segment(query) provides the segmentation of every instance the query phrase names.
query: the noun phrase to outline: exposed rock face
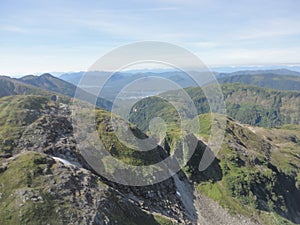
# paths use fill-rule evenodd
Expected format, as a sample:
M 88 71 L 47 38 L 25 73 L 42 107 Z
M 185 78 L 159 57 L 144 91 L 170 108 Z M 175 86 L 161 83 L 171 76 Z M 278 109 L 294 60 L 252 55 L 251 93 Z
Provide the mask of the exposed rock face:
M 0 190 L 1 196 L 1 224 L 17 224 L 13 221 L 19 221 L 20 224 L 93 224 L 97 225 L 112 224 L 142 224 L 142 221 L 148 221 L 147 224 L 159 224 L 149 211 L 143 210 L 139 205 L 125 194 L 114 188 L 107 185 L 97 176 L 85 169 L 63 163 L 43 154 L 31 152 L 25 152 L 10 158 L 7 162 L 6 168 L 0 175 L 2 185 Z M 18 175 L 18 180 L 12 181 L 7 180 L 12 173 L 19 172 L 21 168 L 23 173 Z M 5 213 L 10 213 L 14 218 L 5 220 Z M 14 213 L 8 211 L 15 210 Z M 12 203 L 7 203 L 12 200 Z
M 198 166 L 206 146 L 205 141 L 199 141 L 196 151 L 184 169 L 172 177 L 160 183 L 144 187 L 136 187 L 121 185 L 107 180 L 95 172 L 85 160 L 77 148 L 73 130 L 70 108 L 67 104 L 42 98 L 35 99 L 31 95 L 30 106 L 26 98 L 15 97 L 16 104 L 21 104 L 12 112 L 8 112 L 4 123 L 0 116 L 0 122 L 4 130 L 0 135 L 0 163 L 0 224 L 91 224 L 100 225 L 123 224 L 146 225 L 171 224 L 208 225 L 221 224 L 240 225 L 272 224 L 272 220 L 255 219 L 258 214 L 247 214 L 246 210 L 250 209 L 249 204 L 257 204 L 257 212 L 276 213 L 271 215 L 281 216 L 288 219 L 282 221 L 288 224 L 298 223 L 299 213 L 297 200 L 299 193 L 297 171 L 299 167 L 299 136 L 296 132 L 278 134 L 274 131 L 259 130 L 239 124 L 235 121 L 228 119 L 224 145 L 215 160 L 205 172 L 198 172 Z M 119 156 L 124 151 L 111 135 L 112 128 L 108 123 L 108 114 L 99 110 L 100 118 L 97 122 L 99 134 Z M 223 203 L 232 203 L 234 207 L 242 208 L 241 214 L 231 215 L 232 208 L 225 209 L 219 205 Z M 164 147 L 158 147 L 166 154 L 172 151 L 171 143 L 165 140 Z M 284 165 L 277 162 L 281 153 L 289 154 Z M 146 135 L 138 130 L 134 130 L 137 135 Z M 0 112 L 9 111 L 6 107 L 1 107 Z M 286 192 L 280 183 L 287 184 Z M 286 151 L 287 148 L 294 148 L 291 153 Z M 214 201 L 210 199 L 216 196 L 220 198 Z M 287 167 L 288 163 L 292 163 L 294 167 Z M 147 158 L 141 157 L 139 163 Z M 4 132 L 12 132 L 5 136 Z M 199 190 L 207 195 L 199 194 Z M 154 157 L 165 155 L 155 154 Z M 129 157 L 136 156 L 130 153 Z
M 43 170 L 43 175 L 34 179 L 43 179 L 42 189 L 47 185 L 47 193 L 49 192 L 53 200 L 61 199 L 61 202 L 70 202 L 70 209 L 75 209 L 68 217 L 65 212 L 58 210 L 56 215 L 63 224 L 123 224 L 121 221 L 128 217 L 144 217 L 150 220 L 149 224 L 158 224 L 152 214 L 156 215 L 174 223 L 192 224 L 191 219 L 180 198 L 176 193 L 176 187 L 173 179 L 171 178 L 161 183 L 146 187 L 133 187 L 117 184 L 109 181 L 96 174 L 83 158 L 76 147 L 76 142 L 73 133 L 70 108 L 68 105 L 57 102 L 39 111 L 35 119 L 25 127 L 18 140 L 12 140 L 11 143 L 4 143 L 13 145 L 11 151 L 13 156 L 8 159 L 10 163 L 24 154 L 34 154 L 25 152 L 31 152 L 31 151 L 50 156 L 52 160 L 44 156 L 47 166 Z M 31 190 L 23 190 L 22 188 L 15 191 L 21 196 L 22 201 L 30 201 L 36 204 L 40 202 L 45 202 L 43 197 L 38 192 Z M 9 165 L 3 164 L 0 171 L 5 173 Z M 114 223 L 114 217 L 119 214 L 118 219 Z M 151 223 L 150 216 L 153 220 Z M 97 183 L 101 183 L 100 187 Z M 128 221 L 135 221 L 135 219 Z
M 28 126 L 19 140 L 14 152 L 34 151 L 61 158 L 66 160 L 76 165 L 80 165 L 85 168 L 92 170 L 92 169 L 83 158 L 76 147 L 76 142 L 72 132 L 73 129 L 70 114 L 71 114 L 69 106 L 61 103 L 59 106 L 53 107 L 42 112 L 42 115 L 35 122 Z M 179 221 L 188 221 L 188 217 L 184 213 L 184 208 L 181 201 L 176 194 L 176 188 L 173 179 L 169 179 L 159 184 L 147 187 L 133 187 L 121 185 L 108 181 L 100 177 L 101 180 L 123 193 L 129 199 L 137 205 L 146 210 L 152 210 L 159 213 L 160 212 L 166 216 L 174 218 Z
M 217 224 L 228 225 L 262 225 L 259 221 L 252 219 L 249 218 L 242 215 L 234 215 L 230 214 L 227 210 L 222 207 L 217 203 L 212 200 L 206 196 L 202 194 L 197 194 L 198 202 L 199 213 L 200 217 L 199 220 L 201 225 L 213 225 Z
M 73 129 L 71 121 L 70 112 L 69 106 L 61 103 L 59 105 L 50 108 L 43 111 L 40 117 L 33 123 L 28 126 L 23 133 L 17 144 L 15 152 L 33 150 L 31 151 L 41 152 L 68 160 L 68 161 L 80 163 L 80 155 L 76 148 L 76 142 L 72 132 L 73 132 Z

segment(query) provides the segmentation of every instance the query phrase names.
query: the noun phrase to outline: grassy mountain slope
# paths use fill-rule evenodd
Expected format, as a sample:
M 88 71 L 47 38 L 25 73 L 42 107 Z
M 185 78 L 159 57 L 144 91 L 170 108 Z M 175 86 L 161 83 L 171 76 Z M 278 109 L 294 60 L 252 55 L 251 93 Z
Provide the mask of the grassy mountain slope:
M 242 84 L 223 84 L 221 86 L 223 93 L 226 106 L 227 114 L 242 123 L 256 126 L 269 127 L 273 127 L 280 126 L 284 124 L 300 124 L 300 92 L 284 91 L 275 90 L 254 86 Z M 130 121 L 144 131 L 146 131 L 150 120 L 155 116 L 167 117 L 167 121 L 173 120 L 174 121 L 178 120 L 178 114 L 175 109 L 168 103 L 163 101 L 159 98 L 155 97 L 150 97 L 137 102 L 130 114 Z M 186 91 L 194 102 L 199 114 L 206 113 L 210 111 L 206 96 L 204 94 L 201 88 L 187 88 Z M 176 98 L 176 91 L 161 93 L 161 97 L 168 96 L 167 99 Z
M 207 181 L 198 182 L 196 178 L 201 175 L 192 165 L 186 170 L 191 172 L 190 178 L 195 181 L 199 191 L 205 194 L 219 203 L 233 213 L 242 214 L 252 218 L 262 224 L 296 224 L 300 223 L 300 194 L 299 177 L 300 169 L 299 156 L 300 152 L 299 131 L 299 126 L 295 126 L 291 129 L 286 127 L 282 128 L 270 129 L 251 127 L 243 125 L 231 119 L 227 119 L 227 125 L 225 139 L 221 151 L 216 154 L 216 161 L 221 169 L 218 179 L 211 179 Z M 197 134 L 200 139 L 205 138 L 210 133 L 205 129 Z M 206 124 L 209 119 L 210 115 L 201 115 L 200 118 L 201 123 Z
M 207 114 L 200 114 L 200 131 L 194 135 L 201 140 L 197 149 L 192 158 L 183 170 L 200 192 L 215 200 L 233 214 L 243 214 L 259 224 L 300 224 L 300 188 L 299 184 L 300 170 L 299 157 L 300 153 L 299 106 L 300 94 L 296 92 L 277 91 L 260 87 L 238 84 L 226 84 L 222 86 L 226 101 L 228 113 L 240 121 L 257 124 L 263 127 L 252 127 L 248 125 L 242 125 L 238 121 L 228 118 L 224 142 L 221 149 L 212 165 L 204 172 L 198 172 L 198 166 L 210 134 L 211 124 L 211 116 Z M 151 97 L 137 103 L 131 112 L 130 121 L 148 133 L 148 125 L 152 118 L 162 117 L 167 123 L 166 145 L 172 148 L 176 148 L 180 127 L 178 113 L 170 104 L 161 98 Z M 206 112 L 209 108 L 203 92 L 198 88 L 188 88 L 187 91 L 195 102 L 199 112 Z M 172 96 L 171 92 L 161 94 Z M 262 128 L 271 126 L 277 128 Z M 297 123 L 283 125 L 285 123 Z
M 277 75 L 275 75 L 277 74 L 259 74 L 255 75 L 240 75 L 227 77 L 217 80 L 221 83 L 241 83 L 269 88 L 281 90 L 291 90 L 300 91 L 300 76 Z
M 227 118 L 227 122 L 224 142 L 220 151 L 217 153 L 216 158 L 208 169 L 203 172 L 198 172 L 198 167 L 210 135 L 211 123 L 211 114 L 203 114 L 199 116 L 200 126 L 200 131 L 194 134 L 200 140 L 197 148 L 194 154 L 183 171 L 194 184 L 197 190 L 212 199 L 216 201 L 234 215 L 244 215 L 250 218 L 257 224 L 276 224 L 280 225 L 285 224 L 300 224 L 300 165 L 299 161 L 300 149 L 300 129 L 299 125 L 285 125 L 282 127 L 268 129 L 260 127 L 251 127 L 248 125 L 243 125 L 233 119 Z M 170 119 L 165 120 L 169 123 L 169 128 L 166 135 L 164 145 L 174 150 L 177 147 L 180 134 L 178 124 Z M 165 115 L 163 107 L 158 111 L 151 105 L 153 98 L 149 98 L 144 106 L 149 107 L 149 118 L 164 115 L 168 117 L 176 116 L 176 111 L 168 106 L 164 101 L 160 106 L 165 104 L 167 112 Z
M 73 85 L 60 79 L 55 77 L 50 74 L 43 74 L 39 76 L 30 75 L 26 76 L 25 76 L 19 79 L 21 81 L 28 84 L 38 87 L 42 89 L 60 93 L 69 96 L 74 96 L 76 88 L 77 87 Z
M 0 93 L 0 97 L 8 96 L 13 95 L 24 95 L 29 94 L 46 95 L 48 94 L 49 96 L 49 93 L 31 85 L 25 84 L 24 83 L 17 80 L 18 79 L 13 79 L 9 77 L 4 76 L 0 76 L 0 88 L 1 86 Z
M 29 148 L 35 149 L 34 145 L 39 145 L 35 148 L 40 148 L 43 142 L 43 151 L 47 151 L 47 142 L 50 147 L 61 138 L 70 136 L 73 131 L 72 125 L 71 110 L 68 105 L 58 101 L 53 101 L 49 98 L 41 96 L 31 95 L 17 95 L 0 98 L 0 151 L 3 156 L 8 156 Z M 151 164 L 154 160 L 159 160 L 156 151 L 161 151 L 158 149 L 143 153 L 135 152 L 120 142 L 113 132 L 113 128 L 110 122 L 111 114 L 104 110 L 96 110 L 95 112 L 99 135 L 106 148 L 110 150 L 115 157 L 132 164 Z M 133 133 L 140 138 L 145 138 L 146 136 L 134 126 L 129 125 Z M 124 127 L 127 123 L 122 120 L 118 120 Z
M 109 110 L 111 109 L 112 103 L 109 101 L 102 98 L 97 98 L 93 95 L 89 93 L 88 93 L 72 84 L 53 76 L 50 74 L 44 74 L 40 76 L 35 76 L 31 75 L 20 78 L 19 80 L 27 84 L 29 84 L 35 86 L 44 90 L 59 93 L 67 96 L 74 97 L 76 93 L 77 98 L 90 102 L 95 101 L 97 106 L 104 109 Z
M 6 155 L 11 155 L 12 151 L 16 144 L 15 141 L 19 140 L 26 127 L 38 119 L 41 115 L 42 111 L 49 107 L 50 103 L 51 104 L 48 98 L 40 96 L 26 95 L 28 96 L 17 95 L 19 96 L 11 96 L 5 97 L 0 99 L 0 148 L 1 154 Z

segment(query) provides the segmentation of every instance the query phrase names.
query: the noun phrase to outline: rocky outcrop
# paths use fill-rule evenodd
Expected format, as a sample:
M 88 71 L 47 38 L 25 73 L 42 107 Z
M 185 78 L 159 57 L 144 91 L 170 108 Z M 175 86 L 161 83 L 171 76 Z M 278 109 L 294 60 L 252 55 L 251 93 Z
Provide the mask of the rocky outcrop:
M 227 127 L 223 147 L 207 171 L 199 172 L 198 167 L 206 146 L 205 141 L 199 141 L 195 152 L 185 168 L 167 180 L 150 186 L 140 187 L 127 186 L 109 181 L 96 172 L 86 161 L 77 147 L 73 131 L 70 107 L 62 102 L 32 96 L 28 98 L 18 97 L 10 98 L 11 105 L 1 104 L 0 113 L 8 118 L 4 120 L 0 117 L 1 129 L 0 186 L 0 224 L 115 224 L 155 224 L 188 224 L 192 225 L 237 224 L 247 225 L 272 224 L 274 220 L 264 220 L 259 217 L 262 212 L 268 218 L 279 218 L 287 224 L 297 223 L 299 189 L 296 184 L 299 180 L 295 177 L 299 171 L 298 134 L 284 130 L 280 135 L 274 131 L 252 128 L 238 123 L 231 119 L 227 119 Z M 100 137 L 112 149 L 117 157 L 123 154 L 129 158 L 136 156 L 116 142 L 109 122 L 109 113 L 98 110 L 97 124 Z M 159 154 L 155 153 L 153 157 L 164 157 L 172 152 L 176 142 L 170 138 L 163 141 L 164 147 L 158 147 Z M 150 164 L 154 158 L 140 157 L 138 163 Z M 134 126 L 129 128 L 138 136 L 146 136 Z M 9 110 L 13 103 L 18 105 L 13 110 Z M 294 148 L 288 153 L 286 148 Z M 289 143 L 282 148 L 285 141 Z M 4 132 L 12 132 L 5 136 Z M 190 138 L 197 138 L 191 134 Z
M 46 157 L 49 163 L 48 167 L 44 169 L 45 175 L 50 184 L 48 190 L 53 201 L 57 199 L 63 199 L 71 204 L 71 208 L 75 210 L 71 217 L 64 218 L 65 212 L 57 211 L 57 216 L 66 224 L 122 224 L 121 222 L 115 223 L 113 222 L 115 214 L 123 214 L 120 218 L 128 217 L 131 213 L 143 216 L 144 214 L 148 217 L 153 214 L 160 216 L 175 223 L 192 224 L 193 223 L 187 210 L 176 192 L 176 187 L 173 178 L 167 180 L 155 185 L 144 187 L 136 187 L 121 185 L 107 180 L 95 172 L 84 159 L 79 151 L 76 147 L 76 142 L 73 131 L 70 108 L 68 105 L 58 102 L 53 102 L 39 111 L 38 116 L 30 123 L 26 126 L 24 126 L 19 139 L 12 141 L 12 157 L 7 158 L 9 162 L 13 161 L 21 155 L 31 152 L 48 155 L 52 160 Z M 29 200 L 36 203 L 44 201 L 42 196 L 31 190 L 21 190 L 16 191 L 21 195 L 22 199 Z M 103 185 L 104 189 L 98 189 L 97 181 Z M 117 202 L 112 202 L 109 198 L 116 198 Z M 7 166 L 2 166 L 1 172 Z M 42 186 L 47 185 L 44 180 Z M 105 211 L 98 211 L 101 207 Z M 51 173 L 52 178 L 48 179 Z M 40 176 L 35 179 L 42 179 Z M 79 215 L 84 213 L 84 217 Z M 148 223 L 155 224 L 159 222 Z
M 143 209 L 136 204 L 132 199 L 115 188 L 105 184 L 100 178 L 92 173 L 88 170 L 71 165 L 65 164 L 46 155 L 33 152 L 24 152 L 10 158 L 7 162 L 5 170 L 1 171 L 0 176 L 1 186 L 0 191 L 1 201 L 0 224 L 17 224 L 16 221 L 21 224 L 90 224 L 98 225 L 111 224 L 143 224 L 143 221 L 148 221 L 144 224 L 160 224 L 156 220 L 160 217 L 158 212 L 153 216 L 153 211 Z M 17 180 L 10 180 L 10 175 L 18 171 Z M 166 217 L 170 221 L 176 221 Z

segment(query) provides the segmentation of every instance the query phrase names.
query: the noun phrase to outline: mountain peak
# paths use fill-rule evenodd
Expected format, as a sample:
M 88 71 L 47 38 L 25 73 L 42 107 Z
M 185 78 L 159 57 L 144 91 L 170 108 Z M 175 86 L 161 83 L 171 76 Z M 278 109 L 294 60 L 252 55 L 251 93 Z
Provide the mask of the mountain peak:
M 56 78 L 56 77 L 49 73 L 43 73 L 45 74 L 41 74 L 40 77 L 45 77 Z

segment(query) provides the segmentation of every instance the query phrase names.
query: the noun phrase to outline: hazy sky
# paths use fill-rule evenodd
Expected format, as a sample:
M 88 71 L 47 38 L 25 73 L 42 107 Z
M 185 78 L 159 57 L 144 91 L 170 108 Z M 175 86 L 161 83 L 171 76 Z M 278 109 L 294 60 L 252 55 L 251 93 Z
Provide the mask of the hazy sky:
M 242 0 L 236 1 L 214 0 L 141 0 L 113 1 L 103 0 L 86 1 L 70 0 L 0 0 L 0 74 L 23 74 L 40 72 L 85 70 L 100 57 L 113 48 L 136 41 L 149 40 L 165 41 L 182 46 L 199 56 L 201 60 L 209 66 L 230 65 L 253 65 L 285 63 L 296 64 L 300 63 L 300 1 L 296 0 Z

